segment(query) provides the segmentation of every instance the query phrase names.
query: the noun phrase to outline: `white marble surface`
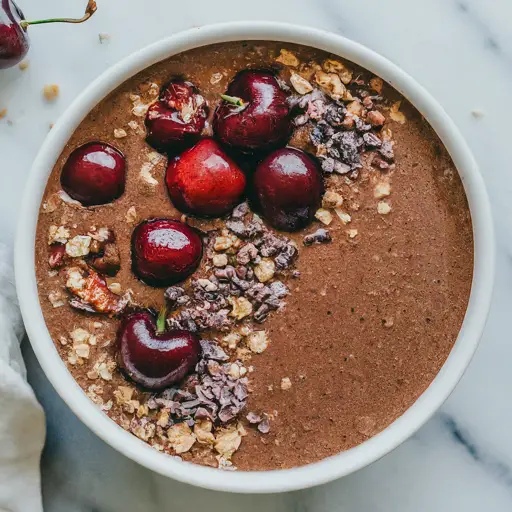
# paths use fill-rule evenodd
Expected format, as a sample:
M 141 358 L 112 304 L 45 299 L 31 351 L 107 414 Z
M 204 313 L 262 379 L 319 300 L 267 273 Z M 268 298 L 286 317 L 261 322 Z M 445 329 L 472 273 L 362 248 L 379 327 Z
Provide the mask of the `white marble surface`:
M 248 496 L 230 495 L 195 489 L 153 474 L 110 449 L 82 425 L 65 406 L 44 377 L 29 347 L 25 348 L 31 380 L 48 416 L 49 434 L 43 461 L 44 499 L 48 512 L 138 511 L 143 510 L 275 511 L 420 512 L 434 511 L 497 512 L 512 510 L 512 411 L 510 393 L 512 386 L 512 347 L 509 321 L 512 305 L 512 181 L 510 85 L 512 81 L 512 5 L 509 0 L 363 0 L 261 0 L 257 2 L 196 0 L 192 3 L 163 0 L 98 0 L 99 12 L 86 26 L 33 27 L 29 70 L 0 72 L 0 109 L 8 108 L 8 117 L 0 122 L 0 239 L 12 243 L 18 206 L 29 167 L 49 127 L 83 87 L 110 65 L 140 47 L 182 29 L 216 21 L 257 19 L 278 20 L 305 24 L 339 32 L 385 54 L 426 86 L 439 100 L 458 125 L 472 147 L 488 186 L 496 221 L 498 245 L 498 276 L 491 314 L 481 346 L 465 377 L 441 411 L 413 438 L 376 464 L 340 481 L 311 490 L 278 496 Z M 19 0 L 30 18 L 80 12 L 86 0 Z M 63 92 L 56 103 L 45 105 L 40 92 L 45 83 L 59 83 Z M 100 32 L 110 33 L 112 39 L 102 46 L 97 39 Z M 477 119 L 470 113 L 476 109 L 484 115 Z

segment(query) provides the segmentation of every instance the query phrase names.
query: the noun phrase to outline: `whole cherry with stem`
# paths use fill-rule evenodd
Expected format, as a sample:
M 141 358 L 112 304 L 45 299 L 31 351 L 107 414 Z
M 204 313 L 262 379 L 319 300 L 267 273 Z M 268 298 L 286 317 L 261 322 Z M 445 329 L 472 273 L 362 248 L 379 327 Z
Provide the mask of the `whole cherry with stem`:
M 78 24 L 87 21 L 97 10 L 96 0 L 89 0 L 83 17 L 79 18 L 54 18 L 30 21 L 26 20 L 23 13 L 13 0 L 0 0 L 0 69 L 5 69 L 13 66 L 19 63 L 24 58 L 28 51 L 30 45 L 27 33 L 28 26 L 51 23 L 67 23 Z
M 166 320 L 167 312 L 164 306 L 156 320 L 154 315 L 147 311 L 140 311 L 129 314 L 123 318 L 117 334 L 118 354 L 120 366 L 131 379 L 147 389 L 159 390 L 181 381 L 195 366 L 200 358 L 201 348 L 199 337 L 192 332 L 181 330 L 174 330 L 166 331 Z

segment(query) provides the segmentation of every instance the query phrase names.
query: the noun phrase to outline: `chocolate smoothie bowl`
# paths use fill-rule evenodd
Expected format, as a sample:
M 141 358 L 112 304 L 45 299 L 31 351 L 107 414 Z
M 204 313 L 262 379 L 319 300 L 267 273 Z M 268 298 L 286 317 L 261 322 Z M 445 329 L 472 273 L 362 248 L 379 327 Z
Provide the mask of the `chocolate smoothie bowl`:
M 190 462 L 204 470 L 237 470 L 226 478 L 325 463 L 376 442 L 424 400 L 452 359 L 474 286 L 475 216 L 447 144 L 408 100 L 382 78 L 337 53 L 312 48 L 315 44 L 233 38 L 180 51 L 118 81 L 89 113 L 84 111 L 54 162 L 40 204 L 35 234 L 35 265 L 41 316 L 62 362 L 82 390 L 81 401 L 92 403 L 99 413 L 148 447 L 162 462 L 158 472 L 166 464 Z M 237 488 L 199 481 L 199 477 L 184 481 L 229 490 L 259 490 L 240 484 Z M 315 482 L 263 487 L 262 491 L 301 487 L 322 481 L 320 476 Z M 469 347 L 465 363 L 453 377 L 455 383 L 473 351 Z

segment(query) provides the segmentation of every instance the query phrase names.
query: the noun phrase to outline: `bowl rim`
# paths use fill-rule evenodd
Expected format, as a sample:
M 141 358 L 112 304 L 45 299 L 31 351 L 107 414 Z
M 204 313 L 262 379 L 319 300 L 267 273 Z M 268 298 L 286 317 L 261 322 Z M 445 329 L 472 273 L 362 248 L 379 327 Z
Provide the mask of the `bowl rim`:
M 60 118 L 45 140 L 33 164 L 26 186 L 19 217 L 15 247 L 15 270 L 18 298 L 28 336 L 41 367 L 59 395 L 82 421 L 104 441 L 129 458 L 154 471 L 182 482 L 213 490 L 248 493 L 270 493 L 302 489 L 329 482 L 369 465 L 394 449 L 424 424 L 449 396 L 466 369 L 476 349 L 485 325 L 490 305 L 494 278 L 495 246 L 491 209 L 484 182 L 469 148 L 454 123 L 433 97 L 402 69 L 377 53 L 340 35 L 317 29 L 285 23 L 253 21 L 214 24 L 186 30 L 152 44 L 128 56 L 104 72 L 79 95 Z M 474 264 L 471 294 L 464 320 L 455 344 L 439 373 L 417 401 L 401 416 L 380 433 L 355 447 L 317 462 L 305 466 L 282 470 L 226 472 L 180 461 L 160 453 L 120 427 L 95 406 L 77 384 L 61 359 L 47 330 L 38 298 L 35 268 L 35 236 L 39 207 L 49 174 L 70 136 L 92 108 L 117 86 L 144 69 L 170 56 L 199 46 L 239 40 L 263 40 L 302 44 L 318 48 L 350 60 L 383 78 L 408 99 L 425 117 L 437 133 L 453 159 L 463 182 L 472 218 L 474 242 Z

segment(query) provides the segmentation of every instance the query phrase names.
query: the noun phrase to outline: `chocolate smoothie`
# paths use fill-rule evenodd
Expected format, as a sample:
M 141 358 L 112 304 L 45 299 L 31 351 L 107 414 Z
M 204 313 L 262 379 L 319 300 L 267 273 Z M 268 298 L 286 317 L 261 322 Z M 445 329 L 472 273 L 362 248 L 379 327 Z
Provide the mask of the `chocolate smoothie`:
M 56 163 L 46 188 L 37 229 L 36 260 L 40 300 L 47 326 L 64 363 L 87 395 L 114 421 L 162 453 L 221 469 L 266 470 L 306 465 L 358 445 L 387 427 L 410 407 L 432 382 L 452 349 L 462 323 L 471 288 L 473 257 L 471 218 L 460 178 L 445 148 L 423 117 L 389 85 L 352 63 L 316 49 L 274 42 L 234 42 L 195 49 L 158 63 L 124 83 L 101 102 L 80 124 Z M 277 231 L 249 201 L 221 218 L 203 219 L 178 211 L 170 200 L 164 179 L 168 157 L 146 143 L 145 115 L 169 80 L 178 76 L 194 84 L 208 106 L 202 137 L 216 137 L 212 127 L 214 113 L 234 76 L 244 69 L 270 70 L 289 99 L 293 128 L 288 144 L 311 155 L 321 169 L 326 191 L 311 223 L 295 232 Z M 167 304 L 167 328 L 190 330 L 201 338 L 202 356 L 186 378 L 164 389 L 149 389 L 132 380 L 120 363 L 117 334 L 123 315 L 148 308 L 156 312 Z M 132 232 L 141 221 L 155 218 L 177 219 L 199 230 L 204 244 L 202 263 L 189 278 L 168 288 L 145 285 L 132 271 Z M 90 141 L 108 142 L 124 155 L 127 168 L 124 194 L 108 204 L 85 207 L 62 191 L 61 171 L 73 150 Z M 104 295 L 115 306 L 101 313 L 96 303 L 78 292 L 72 278 L 89 279 L 94 276 L 105 286 Z M 228 152 L 246 173 L 249 188 L 255 166 L 265 157 Z

